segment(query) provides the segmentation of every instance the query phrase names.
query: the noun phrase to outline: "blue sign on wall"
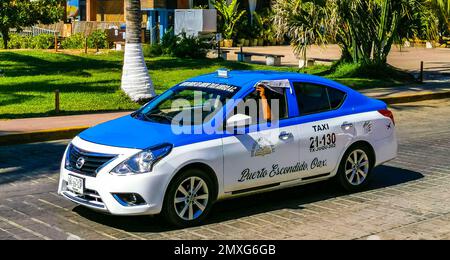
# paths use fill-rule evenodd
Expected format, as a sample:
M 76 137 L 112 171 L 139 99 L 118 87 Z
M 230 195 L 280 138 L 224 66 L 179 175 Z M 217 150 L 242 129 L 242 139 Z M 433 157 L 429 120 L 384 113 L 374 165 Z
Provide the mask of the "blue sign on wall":
M 80 13 L 80 11 L 79 0 L 67 0 L 67 18 L 79 19 Z

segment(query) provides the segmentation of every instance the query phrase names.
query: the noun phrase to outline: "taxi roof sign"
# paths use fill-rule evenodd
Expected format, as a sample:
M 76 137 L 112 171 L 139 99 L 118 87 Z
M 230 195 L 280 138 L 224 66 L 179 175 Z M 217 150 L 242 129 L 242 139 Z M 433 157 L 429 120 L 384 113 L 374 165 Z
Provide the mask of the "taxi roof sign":
M 218 77 L 224 78 L 228 78 L 228 74 L 229 70 L 227 69 L 218 69 L 217 71 Z

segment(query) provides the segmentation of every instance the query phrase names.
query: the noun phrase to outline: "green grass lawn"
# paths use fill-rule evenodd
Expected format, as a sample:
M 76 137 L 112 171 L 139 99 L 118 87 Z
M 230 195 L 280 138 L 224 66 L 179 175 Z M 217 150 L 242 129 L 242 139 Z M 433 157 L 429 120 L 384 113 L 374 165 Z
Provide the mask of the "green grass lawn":
M 4 73 L 0 78 L 0 119 L 34 117 L 54 115 L 54 91 L 59 88 L 60 94 L 62 114 L 73 114 L 136 109 L 140 106 L 130 101 L 120 90 L 120 82 L 123 53 L 113 52 L 102 54 L 72 54 L 54 53 L 46 51 L 30 51 L 0 51 L 0 69 Z M 159 58 L 148 58 L 147 63 L 157 94 L 181 81 L 202 74 L 212 72 L 220 68 L 227 68 L 235 70 L 258 70 L 265 69 L 289 71 L 298 71 L 294 68 L 278 67 L 269 67 L 262 65 L 222 61 L 212 59 L 196 60 L 163 57 Z M 308 73 L 330 77 L 358 89 L 370 86 L 390 86 L 404 83 L 386 79 L 365 79 L 340 75 L 336 77 L 329 73 L 329 67 L 323 66 L 308 68 Z

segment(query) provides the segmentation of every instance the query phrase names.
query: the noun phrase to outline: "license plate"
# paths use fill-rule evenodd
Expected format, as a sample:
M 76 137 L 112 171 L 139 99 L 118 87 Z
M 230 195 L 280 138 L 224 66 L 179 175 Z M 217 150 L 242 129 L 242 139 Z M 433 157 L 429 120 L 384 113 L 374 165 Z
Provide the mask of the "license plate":
M 68 184 L 67 188 L 71 191 L 78 194 L 83 194 L 84 192 L 84 179 L 71 175 L 69 175 L 68 178 Z

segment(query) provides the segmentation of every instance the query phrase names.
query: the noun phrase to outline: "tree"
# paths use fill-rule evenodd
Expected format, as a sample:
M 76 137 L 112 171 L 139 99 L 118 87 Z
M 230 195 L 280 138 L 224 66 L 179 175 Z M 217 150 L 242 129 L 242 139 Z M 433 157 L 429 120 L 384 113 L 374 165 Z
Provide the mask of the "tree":
M 235 32 L 235 26 L 247 12 L 244 10 L 239 10 L 239 4 L 237 0 L 232 0 L 229 4 L 229 0 L 217 0 L 213 3 L 216 9 L 220 16 L 220 32 L 221 30 L 225 39 L 232 39 L 233 35 Z
M 147 67 L 144 58 L 141 42 L 141 30 L 142 22 L 141 5 L 140 0 L 126 0 L 126 39 L 124 59 L 121 88 L 134 102 L 143 102 L 155 96 L 155 93 L 152 81 L 149 75 Z
M 274 4 L 275 14 L 274 21 L 280 35 L 287 35 L 291 38 L 291 42 L 297 52 L 305 47 L 306 43 L 312 43 L 323 44 L 329 42 L 336 42 L 342 48 L 342 60 L 354 62 L 373 63 L 385 64 L 393 43 L 403 38 L 409 38 L 419 35 L 425 35 L 430 39 L 435 39 L 438 24 L 434 16 L 429 13 L 427 4 L 429 0 L 279 0 Z
M 311 44 L 315 44 L 322 45 L 327 43 L 335 38 L 332 28 L 334 29 L 335 19 L 332 11 L 325 1 L 282 0 L 274 3 L 274 24 L 276 28 L 276 33 L 278 38 L 282 38 L 286 35 L 291 38 L 291 43 L 294 48 L 294 52 L 305 59 L 307 46 Z M 330 27 L 325 27 L 328 23 Z
M 34 25 L 38 23 L 49 24 L 59 21 L 63 18 L 64 10 L 63 4 L 65 3 L 65 0 L 36 0 L 32 1 L 28 0 L 2 0 L 0 3 L 0 32 L 2 35 L 5 50 L 8 48 L 9 34 L 10 29 L 15 29 L 20 32 L 25 27 Z
M 440 21 L 440 28 L 439 28 L 441 32 L 448 33 L 450 32 L 450 25 L 449 21 L 450 15 L 450 1 L 448 0 L 428 0 L 427 2 L 430 11 L 435 13 Z
M 385 64 L 387 61 L 387 57 L 391 50 L 392 45 L 396 42 L 401 42 L 403 38 L 410 39 L 416 37 L 424 37 L 428 40 L 435 40 L 437 37 L 437 32 L 438 22 L 435 15 L 429 12 L 426 0 L 334 0 L 340 18 L 336 25 L 344 29 L 338 30 L 338 42 L 345 42 L 344 55 L 344 59 L 356 62 Z
M 448 20 L 448 16 L 450 13 L 450 1 L 448 0 L 428 0 L 428 3 L 431 4 L 432 8 L 434 8 L 436 9 L 444 15 Z

